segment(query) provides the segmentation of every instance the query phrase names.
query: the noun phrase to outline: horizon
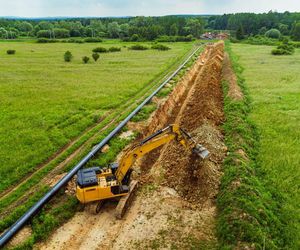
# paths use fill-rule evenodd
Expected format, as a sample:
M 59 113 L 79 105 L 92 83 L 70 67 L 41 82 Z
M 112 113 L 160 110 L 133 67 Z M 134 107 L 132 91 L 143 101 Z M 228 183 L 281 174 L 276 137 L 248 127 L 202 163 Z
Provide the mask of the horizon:
M 147 16 L 193 15 L 216 15 L 240 13 L 266 13 L 272 10 L 281 13 L 286 11 L 293 12 L 300 12 L 300 2 L 297 0 L 280 0 L 275 2 L 270 0 L 254 0 L 247 2 L 240 0 L 150 0 L 87 0 L 83 1 L 79 0 L 32 0 L 29 5 L 26 1 L 20 0 L 14 0 L 8 1 L 0 0 L 1 7 L 0 14 L 1 18 L 9 17 L 34 19 L 41 18 L 64 18 L 68 17 L 73 18 L 87 18 L 96 17 L 100 18 L 111 17 L 124 17 Z
M 279 13 L 283 13 L 287 12 L 292 13 L 300 13 L 300 11 L 292 11 L 294 12 L 288 11 L 289 10 L 284 11 L 268 10 L 270 11 L 260 12 L 234 12 L 230 13 L 230 12 L 226 13 L 214 14 L 207 13 L 199 14 L 192 14 L 188 13 L 178 14 L 156 15 L 128 15 L 120 16 L 122 15 L 110 16 L 0 16 L 0 19 L 62 19 L 91 18 L 133 18 L 142 16 L 145 17 L 156 17 L 177 16 L 214 16 L 235 14 L 248 13 L 261 14 L 265 14 L 270 12 Z

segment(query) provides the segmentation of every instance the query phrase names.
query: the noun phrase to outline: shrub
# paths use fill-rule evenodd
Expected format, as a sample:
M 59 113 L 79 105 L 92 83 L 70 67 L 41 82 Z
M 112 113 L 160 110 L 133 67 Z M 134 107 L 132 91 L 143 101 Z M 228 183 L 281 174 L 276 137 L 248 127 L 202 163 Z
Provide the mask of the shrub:
M 66 51 L 64 55 L 64 61 L 66 62 L 70 62 L 72 60 L 73 56 L 71 52 L 70 51 Z
M 37 38 L 37 43 L 54 43 L 59 42 L 59 40 L 53 39 L 43 38 L 39 38 L 38 40 Z
M 96 47 L 98 48 L 94 48 L 92 51 L 95 53 L 105 53 L 109 51 L 105 48 L 103 47 Z
M 110 47 L 109 50 L 109 52 L 117 52 L 121 51 L 121 48 L 117 47 Z
M 93 53 L 92 56 L 95 62 L 99 59 L 100 55 L 97 53 Z
M 130 40 L 133 41 L 138 41 L 139 39 L 139 35 L 138 34 L 134 34 L 132 35 Z
M 295 49 L 293 45 L 292 44 L 284 43 L 280 45 L 277 48 L 272 50 L 271 53 L 274 55 L 292 55 L 294 53 Z
M 162 44 L 156 44 L 154 45 L 150 48 L 163 51 L 170 50 L 170 48 L 169 47 Z
M 7 50 L 7 54 L 11 55 L 16 53 L 16 50 Z
M 280 31 L 277 29 L 272 29 L 268 30 L 265 34 L 265 36 L 270 38 L 279 39 L 281 35 Z
M 137 44 L 135 45 L 131 45 L 133 46 L 129 47 L 129 49 L 134 50 L 146 50 L 149 48 L 143 45 Z
M 84 41 L 80 39 L 76 39 L 72 38 L 71 39 L 65 40 L 65 42 L 70 43 L 80 43 L 80 44 L 84 43 Z
M 85 64 L 88 63 L 88 62 L 90 58 L 86 56 L 85 56 L 81 58 L 83 59 L 82 60 Z
M 165 36 L 160 36 L 160 37 L 156 39 L 156 41 L 161 42 L 187 42 L 195 40 L 193 39 L 195 38 L 191 35 L 183 36 L 171 36 L 163 35 Z
M 93 43 L 102 42 L 102 39 L 98 38 L 88 37 L 90 38 L 86 38 L 85 37 L 84 42 L 90 43 Z

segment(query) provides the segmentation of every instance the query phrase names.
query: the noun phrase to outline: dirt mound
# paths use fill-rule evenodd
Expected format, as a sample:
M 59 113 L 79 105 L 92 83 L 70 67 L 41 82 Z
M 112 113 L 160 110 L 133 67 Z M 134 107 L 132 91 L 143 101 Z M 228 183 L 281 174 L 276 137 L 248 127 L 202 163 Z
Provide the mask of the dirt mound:
M 223 142 L 223 135 L 214 126 L 207 122 L 206 122 L 191 133 L 193 137 L 204 145 L 210 152 L 209 160 L 202 160 L 197 157 L 191 152 L 186 150 L 176 143 L 171 143 L 165 151 L 163 156 L 161 157 L 160 162 L 163 162 L 163 166 L 166 170 L 165 177 L 166 180 L 164 184 L 175 189 L 184 199 L 193 202 L 193 203 L 202 207 L 211 205 L 210 203 L 214 198 L 217 193 L 221 174 L 220 167 L 226 151 L 226 148 Z

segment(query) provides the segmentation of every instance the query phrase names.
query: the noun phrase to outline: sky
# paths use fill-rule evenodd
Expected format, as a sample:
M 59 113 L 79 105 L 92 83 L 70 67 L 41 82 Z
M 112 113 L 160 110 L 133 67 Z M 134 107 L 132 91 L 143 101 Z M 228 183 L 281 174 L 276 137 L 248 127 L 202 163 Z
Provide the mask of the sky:
M 267 12 L 270 10 L 281 12 L 288 11 L 293 12 L 300 11 L 300 0 L 26 0 L 0 0 L 0 16 L 38 17 L 73 16 L 93 16 L 97 17 L 110 16 L 136 16 L 140 15 L 149 16 L 157 16 L 175 14 L 217 14 L 243 12 L 253 12 L 258 13 Z

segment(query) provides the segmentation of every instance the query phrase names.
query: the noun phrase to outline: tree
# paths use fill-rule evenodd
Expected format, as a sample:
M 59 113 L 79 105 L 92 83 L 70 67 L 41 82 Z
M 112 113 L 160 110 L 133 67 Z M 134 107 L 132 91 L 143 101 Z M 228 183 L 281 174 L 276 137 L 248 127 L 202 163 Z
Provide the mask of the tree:
M 0 27 L 0 38 L 5 38 L 6 39 L 8 34 L 6 33 L 8 33 L 7 30 L 2 27 Z
M 236 31 L 236 39 L 240 40 L 244 39 L 244 29 L 242 24 L 241 23 Z
M 18 29 L 22 32 L 26 32 L 28 36 L 29 34 L 33 29 L 33 27 L 29 22 L 23 21 L 25 22 L 21 22 L 18 27 Z
M 264 26 L 265 27 L 261 27 L 259 30 L 259 34 L 262 35 L 266 35 L 264 34 L 268 31 L 266 27 Z
M 280 24 L 279 27 L 279 31 L 280 31 L 282 35 L 288 35 L 289 33 L 289 26 L 285 24 Z
M 42 21 L 38 23 L 39 30 L 49 30 L 53 28 L 53 25 L 48 21 Z
M 38 38 L 50 38 L 51 36 L 51 31 L 49 30 L 41 30 L 39 31 L 38 31 L 36 35 L 37 35 Z
M 292 34 L 292 38 L 297 41 L 300 41 L 300 22 L 296 23 L 293 25 Z
M 193 35 L 194 37 L 199 38 L 200 36 L 203 32 L 203 23 L 199 20 L 201 19 L 194 18 L 190 18 L 189 20 L 188 18 L 187 24 L 185 28 L 186 32 L 189 34 Z
M 53 28 L 53 32 L 54 38 L 66 38 L 70 37 L 70 34 L 69 30 L 62 28 L 55 28 L 54 30 Z
M 110 37 L 113 38 L 118 38 L 120 33 L 120 27 L 118 23 L 116 22 L 111 22 L 113 23 L 109 23 L 108 26 L 108 32 Z
M 64 55 L 64 61 L 66 62 L 70 62 L 72 60 L 73 56 L 71 52 L 70 51 L 66 51 Z
M 129 24 L 127 23 L 123 24 L 121 24 L 120 27 L 120 34 L 119 34 L 121 38 L 126 37 L 128 37 L 129 33 Z
M 176 23 L 175 23 L 171 25 L 169 33 L 171 36 L 177 36 L 178 34 L 178 28 Z
M 95 62 L 99 59 L 100 55 L 97 53 L 93 53 L 92 56 Z
M 277 29 L 272 29 L 268 30 L 265 34 L 265 36 L 270 38 L 279 39 L 281 35 L 280 31 Z

